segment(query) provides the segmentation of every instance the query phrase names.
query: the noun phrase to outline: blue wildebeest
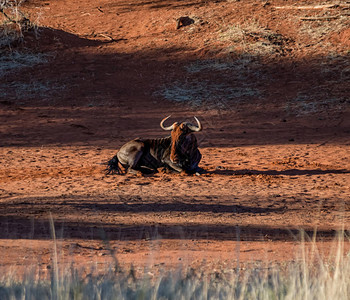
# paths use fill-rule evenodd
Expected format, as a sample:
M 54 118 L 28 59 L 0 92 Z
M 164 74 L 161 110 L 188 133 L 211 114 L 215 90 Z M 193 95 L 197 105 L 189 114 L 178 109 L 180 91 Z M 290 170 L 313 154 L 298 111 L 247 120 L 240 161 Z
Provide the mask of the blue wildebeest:
M 198 132 L 202 130 L 202 126 L 199 120 L 194 117 L 198 125 L 193 125 L 187 122 L 180 123 L 176 122 L 169 126 L 165 127 L 164 122 L 171 116 L 169 116 L 160 121 L 160 127 L 164 130 L 171 131 L 171 135 L 167 137 L 154 139 L 144 139 L 138 138 L 130 141 L 123 145 L 112 159 L 107 162 L 106 174 L 114 174 L 112 173 L 123 174 L 121 166 L 128 172 L 135 172 L 140 171 L 143 173 L 152 173 L 157 172 L 157 169 L 162 167 L 179 172 L 184 171 L 190 173 L 194 173 L 202 170 L 198 166 L 202 156 L 198 148 L 197 139 L 193 133 Z

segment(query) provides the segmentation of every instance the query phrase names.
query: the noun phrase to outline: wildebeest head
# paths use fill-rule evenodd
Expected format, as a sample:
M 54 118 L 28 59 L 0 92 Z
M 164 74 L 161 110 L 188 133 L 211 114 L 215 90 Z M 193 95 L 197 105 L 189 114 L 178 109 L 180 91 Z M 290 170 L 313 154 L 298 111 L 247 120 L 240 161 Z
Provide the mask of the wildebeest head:
M 194 132 L 198 132 L 202 130 L 202 126 L 199 120 L 195 117 L 194 117 L 197 123 L 197 127 L 188 122 L 181 122 L 183 123 L 175 122 L 171 126 L 165 127 L 164 122 L 171 116 L 168 116 L 161 121 L 160 125 L 163 130 L 171 131 L 171 135 L 172 141 L 171 147 L 170 160 L 174 163 L 179 163 L 180 157 L 183 153 L 183 145 L 189 143 L 184 143 L 188 137 L 188 135 Z

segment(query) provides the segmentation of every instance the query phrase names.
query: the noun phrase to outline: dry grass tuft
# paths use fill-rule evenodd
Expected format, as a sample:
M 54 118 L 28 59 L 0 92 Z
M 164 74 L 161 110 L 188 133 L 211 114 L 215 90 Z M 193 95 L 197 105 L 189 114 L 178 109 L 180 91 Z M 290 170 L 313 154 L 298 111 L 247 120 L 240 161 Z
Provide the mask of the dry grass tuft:
M 23 41 L 25 33 L 32 30 L 36 31 L 37 28 L 35 24 L 21 11 L 20 7 L 23 1 L 0 0 L 0 48 L 10 48 L 19 44 Z
M 96 270 L 92 268 L 86 277 L 82 275 L 86 270 L 79 270 L 73 267 L 63 270 L 59 270 L 59 264 L 53 262 L 51 269 L 52 270 L 50 278 L 41 278 L 32 271 L 22 278 L 16 277 L 15 273 L 2 273 L 0 280 L 0 298 L 5 300 L 10 299 L 135 299 L 264 299 L 349 299 L 350 291 L 350 253 L 344 256 L 344 242 L 349 238 L 345 232 L 340 232 L 334 244 L 336 249 L 328 259 L 321 256 L 318 251 L 315 239 L 307 236 L 301 230 L 300 254 L 296 261 L 283 266 L 272 265 L 268 263 L 262 264 L 253 264 L 247 268 L 221 269 L 207 269 L 205 263 L 201 269 L 175 270 L 163 270 L 156 278 L 146 268 L 141 276 L 137 275 L 133 266 L 128 271 L 120 268 L 117 259 L 111 251 L 115 263 L 107 268 L 104 274 L 94 275 Z M 306 250 L 305 240 L 314 240 L 310 250 Z
M 219 33 L 219 40 L 232 43 L 231 44 L 227 52 L 232 52 L 248 54 L 259 57 L 268 56 L 277 56 L 284 55 L 292 50 L 291 46 L 294 42 L 293 40 L 271 30 L 271 29 L 264 27 L 255 20 L 249 20 L 242 24 L 234 24 L 222 29 Z

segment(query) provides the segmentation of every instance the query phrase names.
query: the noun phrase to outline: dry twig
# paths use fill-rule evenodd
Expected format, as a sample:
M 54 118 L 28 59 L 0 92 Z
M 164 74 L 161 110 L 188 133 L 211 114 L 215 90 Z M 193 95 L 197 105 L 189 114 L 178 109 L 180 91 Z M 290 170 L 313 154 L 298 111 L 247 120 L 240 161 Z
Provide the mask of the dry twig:
M 324 5 L 306 6 L 277 6 L 273 8 L 278 9 L 291 9 L 304 10 L 323 9 L 343 8 L 350 8 L 350 4 L 324 4 Z
M 337 19 L 339 19 L 341 15 L 337 15 L 333 16 L 329 16 L 315 17 L 301 17 L 300 19 L 303 21 L 327 21 Z

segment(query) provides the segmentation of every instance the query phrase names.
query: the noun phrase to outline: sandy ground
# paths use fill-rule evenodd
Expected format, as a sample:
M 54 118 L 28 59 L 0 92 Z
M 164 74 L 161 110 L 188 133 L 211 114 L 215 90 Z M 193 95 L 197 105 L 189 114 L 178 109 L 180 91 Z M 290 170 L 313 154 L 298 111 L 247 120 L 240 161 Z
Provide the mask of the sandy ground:
M 54 222 L 60 264 L 73 263 L 88 267 L 96 264 L 102 268 L 116 260 L 123 266 L 154 267 L 216 265 L 235 266 L 239 263 L 270 262 L 281 263 L 298 259 L 302 229 L 311 238 L 317 229 L 316 242 L 322 256 L 332 252 L 336 231 L 344 227 L 349 231 L 350 217 L 350 144 L 348 39 L 350 31 L 339 28 L 311 41 L 300 17 L 347 13 L 343 6 L 331 10 L 279 9 L 286 1 L 207 1 L 99 1 L 99 5 L 87 0 L 73 1 L 28 1 L 24 8 L 31 16 L 40 16 L 39 38 L 29 34 L 24 46 L 49 55 L 49 62 L 17 72 L 13 72 L 1 80 L 9 87 L 0 97 L 1 135 L 0 160 L 0 265 L 6 267 L 36 265 L 44 272 L 51 269 L 54 241 L 49 218 Z M 161 137 L 166 135 L 159 126 L 160 119 L 171 114 L 174 121 L 193 120 L 194 114 L 203 122 L 204 130 L 197 135 L 203 157 L 200 166 L 209 172 L 198 176 L 159 173 L 151 176 L 129 175 L 105 175 L 103 163 L 112 157 L 123 143 L 137 137 Z M 233 53 L 228 51 L 231 41 L 224 39 L 229 23 L 242 24 L 251 18 L 280 35 L 274 55 L 252 60 L 242 69 L 189 72 L 185 68 L 201 61 L 229 59 L 231 63 L 242 59 L 238 45 Z M 202 96 L 209 101 L 195 106 L 187 102 L 173 102 L 157 91 L 176 82 L 182 84 L 204 82 L 206 87 L 216 80 L 231 87 L 241 82 L 235 77 L 242 74 L 261 94 L 246 101 L 217 100 L 214 93 Z M 190 16 L 195 23 L 176 29 L 176 17 Z M 15 82 L 25 84 L 28 92 L 17 92 Z M 253 32 L 250 37 L 254 43 L 263 37 Z M 315 1 L 297 1 L 301 5 L 315 5 Z M 221 85 L 216 85 L 217 92 L 227 93 Z M 348 21 L 347 17 L 341 16 L 338 25 Z M 39 82 L 51 88 L 41 90 Z M 312 245 L 306 237 L 306 247 Z M 331 103 L 324 99 L 338 99 Z

